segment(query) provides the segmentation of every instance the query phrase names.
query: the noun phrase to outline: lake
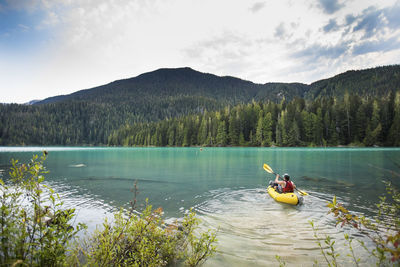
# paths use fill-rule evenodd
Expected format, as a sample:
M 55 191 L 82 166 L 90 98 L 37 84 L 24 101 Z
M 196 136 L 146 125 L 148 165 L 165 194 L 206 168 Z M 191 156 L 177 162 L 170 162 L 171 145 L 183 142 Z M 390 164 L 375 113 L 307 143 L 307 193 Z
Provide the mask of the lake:
M 218 229 L 219 248 L 220 252 L 205 264 L 209 266 L 278 266 L 275 255 L 280 255 L 289 266 L 311 266 L 315 260 L 325 263 L 316 243 L 309 221 L 313 220 L 320 229 L 318 234 L 322 237 L 328 234 L 336 239 L 339 252 L 343 250 L 343 229 L 336 228 L 334 218 L 327 213 L 326 201 L 332 200 L 334 195 L 352 211 L 374 216 L 377 199 L 386 190 L 382 180 L 391 181 L 399 187 L 400 169 L 400 149 L 394 148 L 205 148 L 102 148 L 56 147 L 37 148 L 29 147 L 0 147 L 0 176 L 6 177 L 12 157 L 26 163 L 35 154 L 40 154 L 45 148 L 49 153 L 45 165 L 50 171 L 45 180 L 65 199 L 65 205 L 76 207 L 78 215 L 77 220 L 87 223 L 90 231 L 114 210 L 121 206 L 126 206 L 133 197 L 132 188 L 136 180 L 139 192 L 137 196 L 138 203 L 143 205 L 146 197 L 155 208 L 161 206 L 164 210 L 166 219 L 180 218 L 192 207 L 202 220 L 201 229 Z M 289 173 L 298 188 L 309 193 L 301 206 L 291 206 L 275 202 L 266 192 L 267 181 L 275 179 L 273 175 L 265 172 L 261 166 L 266 162 L 278 173 Z M 350 259 L 343 256 L 342 265 L 351 265 Z M 355 248 L 360 257 L 364 255 L 363 249 Z M 370 259 L 364 258 L 363 263 L 373 264 Z

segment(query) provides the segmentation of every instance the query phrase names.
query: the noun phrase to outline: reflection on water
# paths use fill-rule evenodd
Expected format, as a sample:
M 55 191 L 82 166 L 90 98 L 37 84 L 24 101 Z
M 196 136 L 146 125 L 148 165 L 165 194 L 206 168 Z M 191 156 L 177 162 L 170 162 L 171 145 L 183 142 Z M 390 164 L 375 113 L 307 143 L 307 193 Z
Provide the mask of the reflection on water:
M 50 152 L 45 164 L 50 171 L 45 180 L 56 190 L 65 201 L 65 206 L 77 208 L 77 220 L 88 224 L 89 230 L 93 230 L 112 211 L 129 203 L 133 196 L 131 190 L 135 181 L 139 183 L 138 203 L 142 205 L 147 197 L 154 207 L 163 207 L 166 219 L 180 217 L 193 206 L 203 221 L 202 227 L 219 229 L 218 237 L 220 253 L 206 264 L 213 266 L 278 266 L 275 255 L 279 255 L 291 266 L 311 266 L 314 260 L 325 264 L 314 238 L 309 221 L 313 219 L 320 228 L 319 233 L 322 238 L 327 234 L 335 238 L 339 254 L 344 248 L 343 230 L 335 227 L 333 218 L 327 215 L 326 201 L 331 200 L 334 194 L 353 212 L 361 212 L 369 216 L 375 213 L 375 204 L 384 190 L 383 180 L 390 180 L 399 187 L 400 175 L 399 164 L 400 149 L 373 149 L 243 148 L 143 148 L 44 148 Z M 289 173 L 298 187 L 311 194 L 304 197 L 304 205 L 294 207 L 275 202 L 266 192 L 266 185 L 273 177 L 262 169 L 262 163 L 267 163 L 278 173 Z M 34 154 L 39 154 L 43 148 L 0 148 L 0 177 L 6 177 L 9 169 L 11 157 L 26 163 Z M 360 256 L 366 264 L 370 259 Z M 352 265 L 346 261 L 341 265 Z M 357 252 L 363 253 L 362 249 L 357 248 Z
M 114 203 L 107 203 L 102 200 L 99 196 L 93 195 L 86 191 L 79 188 L 62 183 L 58 182 L 46 182 L 49 186 L 55 190 L 59 195 L 61 200 L 63 200 L 63 208 L 74 208 L 76 214 L 74 223 L 80 222 L 85 223 L 88 227 L 87 231 L 91 232 L 96 229 L 97 226 L 101 226 L 104 218 L 112 218 L 112 212 L 117 210 L 118 208 L 112 205 Z
M 205 266 L 278 266 L 276 256 L 278 255 L 290 266 L 312 266 L 316 259 L 322 265 L 326 264 L 317 243 L 309 221 L 313 221 L 318 228 L 318 235 L 321 239 L 328 235 L 335 239 L 337 253 L 346 254 L 343 250 L 345 241 L 342 230 L 335 227 L 333 218 L 327 215 L 326 201 L 314 192 L 309 192 L 312 196 L 307 196 L 305 202 L 302 206 L 292 206 L 276 202 L 267 194 L 265 188 L 245 189 L 233 191 L 228 189 L 210 192 L 210 199 L 195 207 L 203 222 L 202 229 L 213 228 L 218 230 L 219 254 L 207 262 Z M 355 251 L 363 259 L 361 263 L 368 263 L 369 260 L 365 252 L 359 245 L 355 244 Z M 351 259 L 344 256 L 339 262 L 343 265 L 353 266 Z M 369 241 L 362 237 L 358 237 L 359 240 Z

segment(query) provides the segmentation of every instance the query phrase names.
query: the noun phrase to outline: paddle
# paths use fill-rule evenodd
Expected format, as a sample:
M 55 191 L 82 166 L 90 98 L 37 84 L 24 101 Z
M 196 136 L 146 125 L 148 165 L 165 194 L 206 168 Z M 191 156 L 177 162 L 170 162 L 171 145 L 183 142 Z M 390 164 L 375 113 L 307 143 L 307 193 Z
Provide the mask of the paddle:
M 268 164 L 264 163 L 263 167 L 265 171 L 266 171 L 273 174 L 277 175 Z M 304 191 L 302 191 L 296 188 L 293 188 L 297 191 L 302 195 L 310 195 Z

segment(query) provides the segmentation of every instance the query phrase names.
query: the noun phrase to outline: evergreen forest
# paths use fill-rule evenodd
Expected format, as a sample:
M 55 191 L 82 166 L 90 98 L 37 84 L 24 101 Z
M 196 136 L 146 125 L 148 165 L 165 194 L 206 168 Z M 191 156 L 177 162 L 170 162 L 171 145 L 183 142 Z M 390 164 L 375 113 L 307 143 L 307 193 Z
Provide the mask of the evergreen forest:
M 209 112 L 150 123 L 140 123 L 124 126 L 111 134 L 108 140 L 108 145 L 127 146 L 266 146 L 336 146 L 340 145 L 367 146 L 400 146 L 400 91 L 385 98 L 363 98 L 356 95 L 345 94 L 343 101 L 340 101 L 336 98 L 323 97 L 309 102 L 301 98 L 297 98 L 289 102 L 284 100 L 279 103 L 269 102 L 254 102 L 225 108 L 221 111 Z
M 314 146 L 358 145 L 399 146 L 399 136 L 398 93 L 400 89 L 400 65 L 395 65 L 355 71 L 349 71 L 324 80 L 317 81 L 309 85 L 300 83 L 274 83 L 258 84 L 228 76 L 221 77 L 212 74 L 202 73 L 189 68 L 161 69 L 131 78 L 112 82 L 108 84 L 66 95 L 51 97 L 31 105 L 13 104 L 0 104 L 0 145 L 47 145 L 90 146 L 94 145 L 157 146 Z

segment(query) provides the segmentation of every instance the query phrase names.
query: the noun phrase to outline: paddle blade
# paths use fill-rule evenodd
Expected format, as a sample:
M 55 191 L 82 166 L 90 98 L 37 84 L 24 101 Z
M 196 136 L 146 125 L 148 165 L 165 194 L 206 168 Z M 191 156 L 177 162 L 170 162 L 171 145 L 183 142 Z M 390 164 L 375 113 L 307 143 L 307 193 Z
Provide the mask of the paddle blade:
M 266 171 L 270 173 L 274 173 L 271 167 L 265 163 L 264 163 L 263 167 L 265 171 Z
M 304 195 L 309 195 L 307 192 L 300 190 L 296 188 L 296 189 L 300 194 L 306 196 Z
M 305 195 L 309 195 L 307 192 L 303 191 L 299 191 L 301 194 L 305 196 Z

